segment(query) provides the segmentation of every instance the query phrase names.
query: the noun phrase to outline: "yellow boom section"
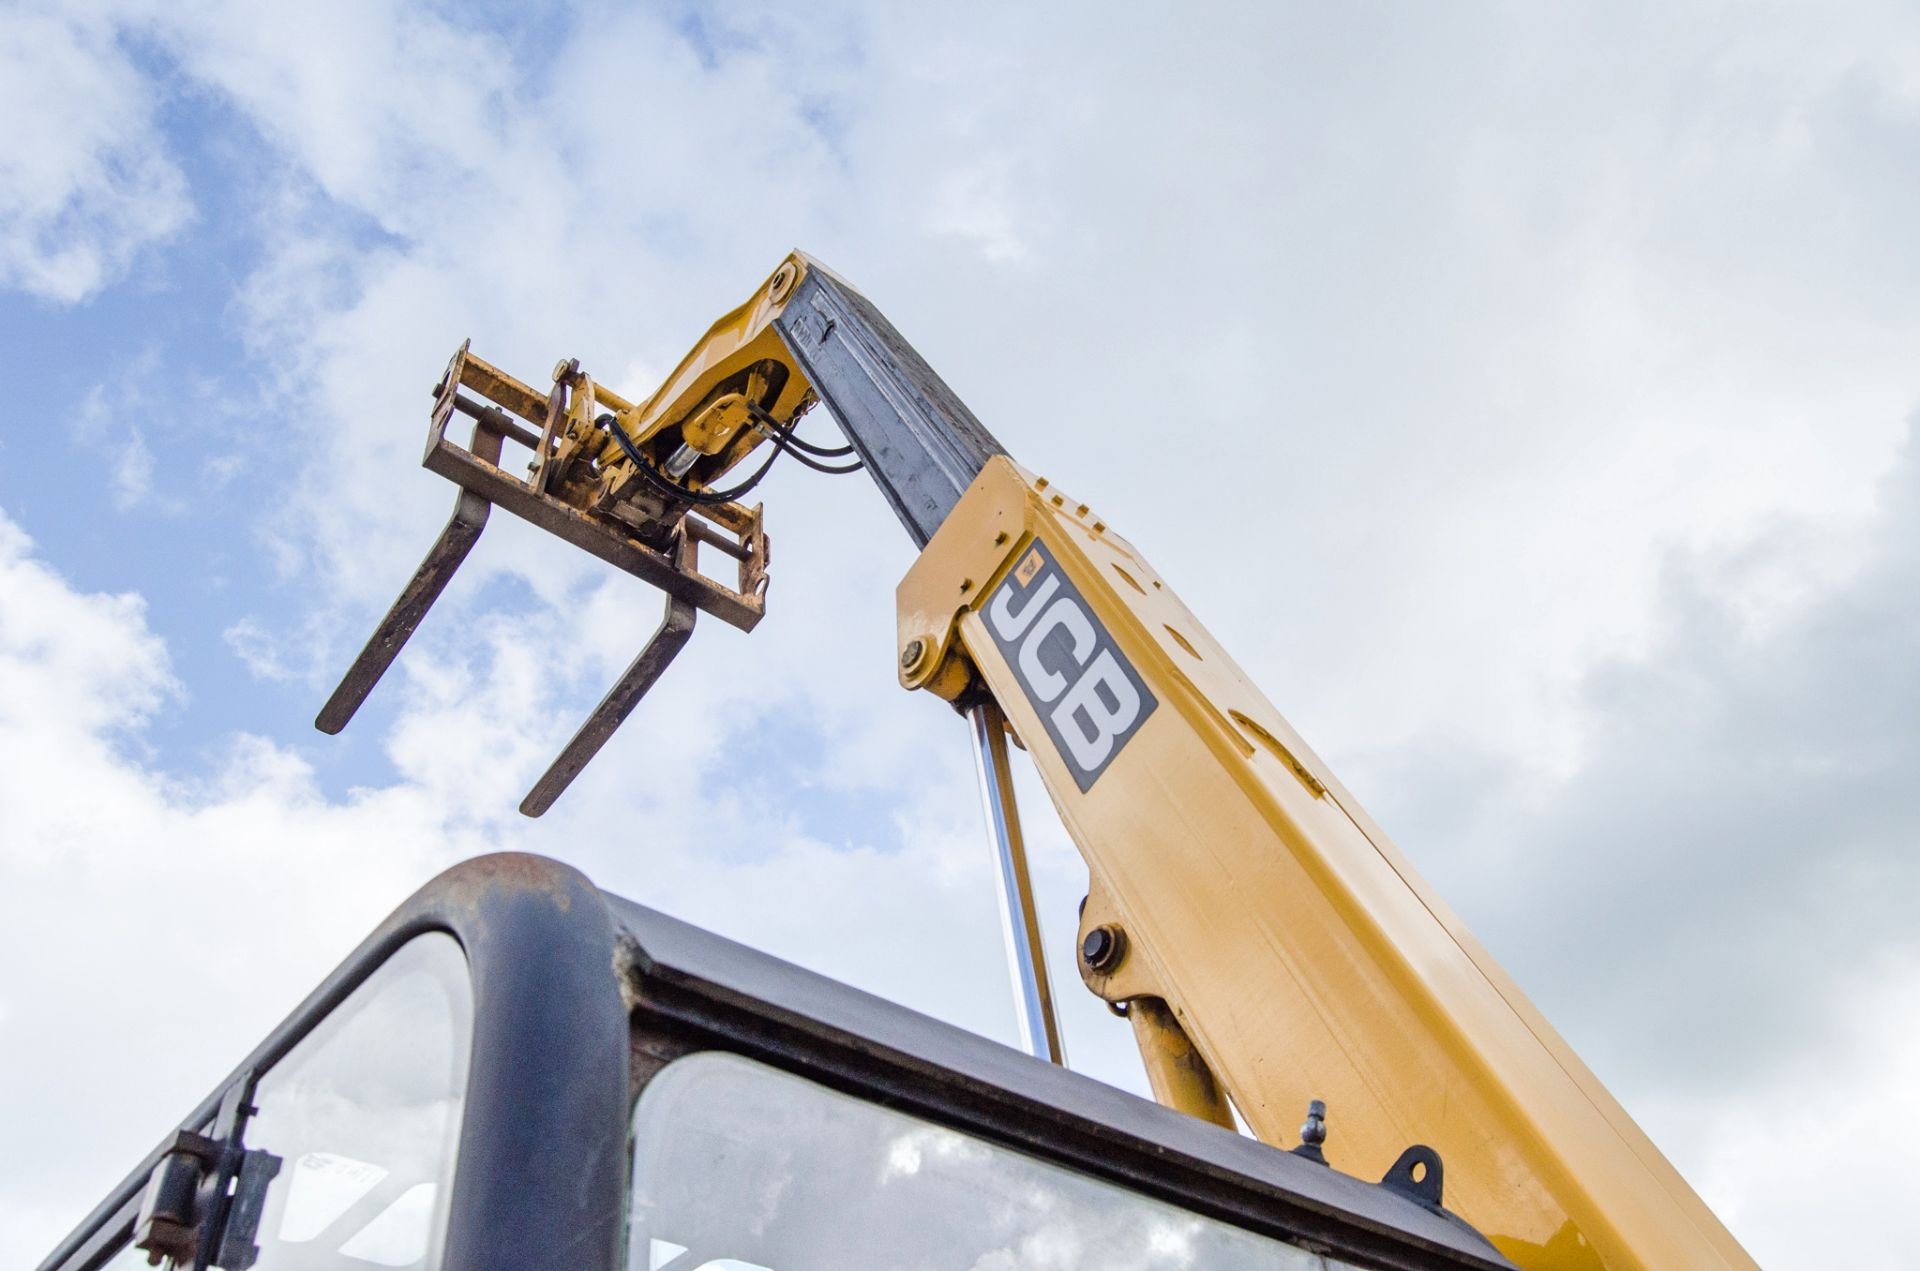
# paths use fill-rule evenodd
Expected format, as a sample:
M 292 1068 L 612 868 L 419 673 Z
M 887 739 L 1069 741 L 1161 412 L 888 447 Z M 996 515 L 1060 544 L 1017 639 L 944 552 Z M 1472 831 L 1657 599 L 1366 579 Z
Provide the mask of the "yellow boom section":
M 1445 1160 L 1447 1203 L 1523 1268 L 1748 1268 L 1755 1264 L 1652 1143 L 1152 568 L 1086 508 L 1000 456 L 989 461 L 898 588 L 902 683 L 952 698 L 982 680 L 1027 746 L 1092 876 L 1082 933 L 1106 932 L 1098 970 L 1081 961 L 1088 984 L 1113 1001 L 1139 1000 L 1168 1021 L 1135 1020 L 1142 1043 L 1182 1031 L 1255 1134 L 1269 1144 L 1288 1145 L 1310 1098 L 1328 1102 L 1329 1156 L 1342 1171 L 1378 1178 L 1409 1143 L 1428 1143 Z M 1094 712 L 1119 710 L 1130 693 L 1148 712 L 1118 746 L 1093 728 L 1094 780 L 1072 765 L 1036 701 L 1095 665 L 1102 658 L 1109 689 L 1048 699 Z M 1043 564 L 1091 615 L 1000 613 L 1000 641 L 988 624 L 1001 588 L 1040 588 Z M 1053 618 L 1055 646 L 1005 644 L 1008 629 L 1038 632 Z M 1194 1089 L 1204 1116 L 1206 1072 L 1170 1082 L 1163 1067 L 1155 1089 Z M 1131 663 L 1134 684 L 1113 668 Z

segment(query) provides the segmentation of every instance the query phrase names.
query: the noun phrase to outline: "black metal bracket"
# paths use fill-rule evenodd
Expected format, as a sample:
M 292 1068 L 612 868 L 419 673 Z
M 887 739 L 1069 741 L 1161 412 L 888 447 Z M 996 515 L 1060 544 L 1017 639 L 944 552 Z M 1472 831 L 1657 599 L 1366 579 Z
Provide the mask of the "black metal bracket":
M 282 1158 L 264 1150 L 244 1150 L 240 1155 L 234 1177 L 234 1186 L 220 1234 L 220 1246 L 212 1265 L 227 1271 L 247 1271 L 257 1263 L 260 1251 L 256 1243 L 268 1186 L 278 1174 L 283 1163 Z
M 256 1237 L 267 1185 L 280 1169 L 281 1159 L 270 1152 L 246 1149 L 241 1142 L 245 1124 L 254 1111 L 250 1101 L 255 1078 L 251 1071 L 244 1071 L 224 1089 L 211 1120 L 201 1123 L 205 1132 L 182 1128 L 164 1145 L 146 1181 L 133 1226 L 131 1246 L 146 1253 L 152 1266 L 170 1259 L 172 1266 L 196 1270 L 247 1271 L 257 1261 Z
M 1435 1212 L 1442 1212 L 1444 1173 L 1443 1163 L 1438 1152 L 1429 1146 L 1417 1144 L 1407 1148 L 1379 1181 L 1382 1185 Z
M 209 1217 L 202 1197 L 210 1179 L 218 1173 L 226 1153 L 223 1143 L 193 1131 L 180 1130 L 175 1133 L 149 1177 L 134 1225 L 132 1246 L 147 1253 L 151 1265 L 169 1258 L 176 1264 L 192 1265 L 198 1256 Z

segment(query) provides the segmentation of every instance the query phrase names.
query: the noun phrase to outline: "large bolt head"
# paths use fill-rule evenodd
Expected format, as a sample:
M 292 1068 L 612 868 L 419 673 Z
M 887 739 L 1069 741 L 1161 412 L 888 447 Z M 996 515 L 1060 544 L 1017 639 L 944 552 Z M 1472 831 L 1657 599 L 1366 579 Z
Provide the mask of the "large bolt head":
M 1118 964 L 1124 952 L 1124 938 L 1119 929 L 1110 925 L 1103 925 L 1090 930 L 1083 939 L 1081 950 L 1082 957 L 1089 969 L 1098 972 L 1110 970 Z
M 771 279 L 767 289 L 767 299 L 774 304 L 784 300 L 791 290 L 797 278 L 798 271 L 791 262 L 784 262 Z

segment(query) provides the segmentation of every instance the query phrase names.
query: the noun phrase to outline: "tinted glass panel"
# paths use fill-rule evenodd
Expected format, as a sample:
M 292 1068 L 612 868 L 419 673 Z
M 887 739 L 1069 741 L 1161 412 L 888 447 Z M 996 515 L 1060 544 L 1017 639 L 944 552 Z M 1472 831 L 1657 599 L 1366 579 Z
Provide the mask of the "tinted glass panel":
M 247 1127 L 246 1145 L 280 1157 L 257 1236 L 260 1271 L 365 1271 L 376 1266 L 431 1271 L 439 1266 L 471 1038 L 472 994 L 464 955 L 452 937 L 434 933 L 414 940 L 394 955 L 259 1082 L 254 1102 L 260 1111 Z
M 637 1271 L 1103 1271 L 1267 1269 L 1301 1271 L 1333 1265 L 1312 1254 L 959 1133 L 875 1106 L 737 1056 L 708 1052 L 673 1062 L 646 1086 L 634 1113 L 635 1155 L 628 1268 Z

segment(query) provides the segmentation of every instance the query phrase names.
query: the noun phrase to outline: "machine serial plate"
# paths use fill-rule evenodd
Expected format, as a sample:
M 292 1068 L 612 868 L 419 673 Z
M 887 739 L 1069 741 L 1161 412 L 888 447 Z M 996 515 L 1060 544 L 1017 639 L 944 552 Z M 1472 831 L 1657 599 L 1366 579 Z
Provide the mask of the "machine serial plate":
M 1045 545 L 1035 538 L 984 607 L 985 626 L 1083 793 L 1090 789 L 1158 705 L 1155 698 Z

